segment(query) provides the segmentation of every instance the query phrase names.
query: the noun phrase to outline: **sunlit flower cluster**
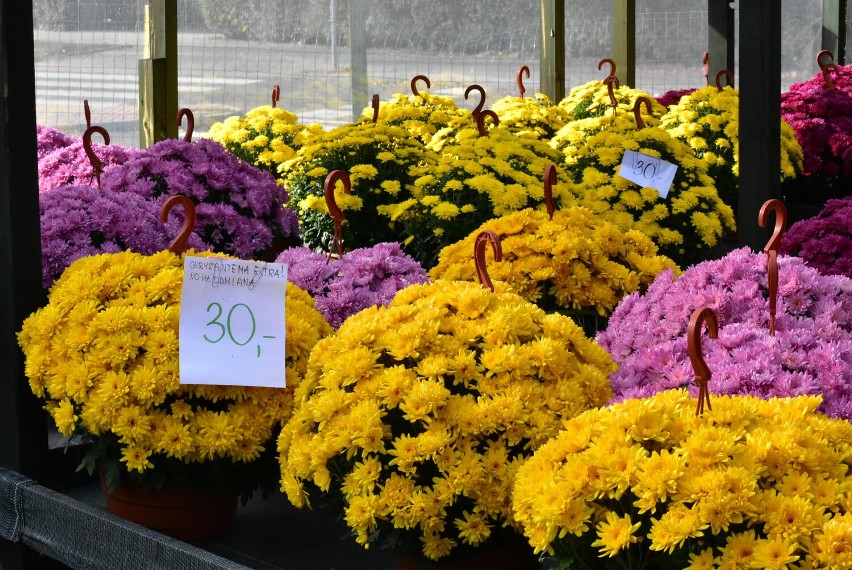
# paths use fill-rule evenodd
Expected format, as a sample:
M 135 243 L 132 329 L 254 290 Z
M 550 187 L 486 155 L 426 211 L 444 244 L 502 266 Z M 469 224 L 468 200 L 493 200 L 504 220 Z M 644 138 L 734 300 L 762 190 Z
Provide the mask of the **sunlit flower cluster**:
M 388 307 L 369 308 L 347 320 L 335 334 L 319 342 L 312 353 L 307 373 L 295 396 L 301 403 L 282 430 L 279 442 L 283 489 L 294 506 L 303 507 L 330 497 L 341 500 L 345 519 L 358 542 L 366 547 L 387 540 L 413 538 L 427 558 L 440 559 L 460 544 L 479 546 L 496 527 L 512 523 L 510 493 L 514 474 L 522 460 L 559 431 L 563 421 L 605 401 L 612 395 L 605 377 L 614 368 L 606 352 L 594 345 L 568 317 L 547 313 L 498 285 L 496 293 L 473 283 L 438 281 L 401 290 Z
M 448 126 L 452 120 L 469 113 L 465 110 L 459 109 L 451 97 L 436 95 L 421 91 L 419 95 L 394 94 L 389 102 L 380 102 L 378 120 L 389 125 L 403 127 L 424 144 L 428 143 L 436 132 Z M 362 117 L 372 120 L 373 115 L 373 107 L 366 107 L 362 113 Z
M 568 94 L 558 105 L 567 111 L 569 121 L 574 121 L 582 119 L 611 115 L 613 106 L 608 93 L 607 85 L 597 79 L 578 86 L 571 89 Z M 648 98 L 651 102 L 654 115 L 659 117 L 666 112 L 666 108 L 660 104 L 646 92 L 624 85 L 614 89 L 614 95 L 618 104 L 618 114 L 631 113 L 637 100 L 641 97 Z
M 550 143 L 563 150 L 565 167 L 571 174 L 575 183 L 569 190 L 577 196 L 579 203 L 624 228 L 634 227 L 651 237 L 658 245 L 661 253 L 684 265 L 703 259 L 704 252 L 735 227 L 733 210 L 721 200 L 704 164 L 687 145 L 656 126 L 656 119 L 643 117 L 647 127 L 638 130 L 633 114 L 621 114 L 614 117 L 591 118 L 569 123 Z M 667 197 L 662 199 L 658 190 L 649 186 L 642 187 L 618 174 L 626 150 L 636 151 L 677 165 L 677 171 Z
M 37 134 L 37 155 L 39 159 L 54 151 L 72 144 L 73 138 L 58 129 L 51 126 L 36 124 Z
M 555 105 L 545 94 L 538 93 L 533 97 L 518 97 L 510 96 L 499 99 L 491 106 L 491 110 L 498 114 L 501 126 L 512 132 L 521 133 L 530 133 L 541 139 L 546 141 L 552 138 L 569 120 L 568 113 L 563 106 Z
M 564 311 L 590 310 L 602 316 L 608 315 L 624 296 L 645 287 L 663 270 L 676 268 L 673 260 L 657 254 L 657 247 L 647 236 L 635 230 L 623 231 L 614 225 L 599 218 L 585 208 L 573 207 L 556 211 L 552 221 L 544 211 L 522 210 L 487 222 L 464 239 L 443 249 L 439 256 L 439 263 L 429 272 L 432 278 L 475 281 L 477 277 L 473 256 L 475 238 L 482 231 L 491 230 L 501 239 L 502 261 L 494 263 L 491 248 L 486 250 L 487 270 L 491 278 L 505 282 L 518 294 L 548 311 Z
M 296 151 L 310 139 L 323 131 L 320 124 L 303 125 L 297 122 L 297 116 L 281 108 L 266 105 L 250 109 L 245 116 L 232 116 L 210 126 L 208 136 L 221 144 L 238 158 L 269 171 L 277 177 L 279 166 L 294 157 Z
M 318 340 L 332 331 L 305 292 L 288 283 L 286 306 L 286 378 L 289 389 L 181 385 L 179 370 L 179 321 L 184 259 L 166 250 L 150 256 L 126 252 L 85 257 L 75 261 L 53 285 L 47 304 L 25 320 L 18 338 L 26 357 L 25 371 L 34 394 L 46 400 L 46 406 L 62 435 L 82 434 L 97 442 L 93 448 L 99 468 L 119 469 L 125 477 L 133 473 L 163 482 L 162 470 L 186 464 L 222 460 L 228 463 L 250 463 L 268 448 L 280 422 L 287 419 L 293 406 L 293 388 L 305 374 L 309 353 Z
M 461 239 L 487 220 L 518 210 L 544 205 L 543 175 L 548 165 L 559 163 L 560 154 L 535 136 L 514 134 L 499 126 L 490 128 L 485 136 L 480 136 L 478 130 L 471 125 L 459 129 L 446 139 L 442 137 L 443 131 L 436 134 L 431 145 L 440 140 L 440 157 L 437 164 L 414 168 L 411 173 L 416 174 L 410 198 L 379 208 L 380 212 L 393 222 L 402 224 L 401 236 L 405 236 L 406 250 L 426 267 L 434 266 L 440 249 Z M 553 187 L 558 206 L 563 204 L 563 184 Z
M 816 413 L 820 397 L 762 400 L 750 397 L 712 397 L 712 409 L 696 417 L 696 400 L 680 390 L 589 411 L 567 422 L 561 434 L 538 450 L 518 471 L 513 497 L 515 515 L 536 552 L 548 552 L 572 568 L 690 568 L 723 569 L 852 568 L 852 480 L 848 472 L 852 424 Z
M 97 186 L 97 181 L 94 170 L 81 138 L 76 138 L 67 144 L 41 156 L 38 163 L 39 192 L 46 192 L 59 187 L 71 185 L 84 185 Z M 140 153 L 138 149 L 117 144 L 106 145 L 99 142 L 92 141 L 92 150 L 107 169 L 113 165 L 121 165 Z
M 697 156 L 706 163 L 709 176 L 713 179 L 720 196 L 724 202 L 736 210 L 738 206 L 739 182 L 739 91 L 729 87 L 719 90 L 714 85 L 699 89 L 684 97 L 663 116 L 661 126 L 673 136 L 690 146 Z M 781 128 L 781 180 L 791 179 L 801 174 L 803 158 L 801 148 L 790 125 L 782 119 Z
M 344 242 L 349 249 L 371 246 L 381 242 L 397 241 L 398 232 L 394 231 L 394 220 L 380 216 L 378 210 L 385 205 L 409 199 L 414 176 L 410 171 L 414 166 L 434 164 L 435 159 L 415 137 L 402 127 L 362 120 L 357 123 L 349 124 L 312 138 L 308 144 L 301 148 L 294 159 L 282 165 L 281 174 L 290 193 L 292 206 L 297 210 L 304 243 L 310 248 L 329 250 L 333 236 L 333 226 L 323 194 L 323 188 L 327 175 L 334 170 L 343 170 L 349 174 L 352 186 L 351 194 L 344 193 L 342 184 L 338 183 L 335 192 L 336 201 L 348 221 L 343 226 Z

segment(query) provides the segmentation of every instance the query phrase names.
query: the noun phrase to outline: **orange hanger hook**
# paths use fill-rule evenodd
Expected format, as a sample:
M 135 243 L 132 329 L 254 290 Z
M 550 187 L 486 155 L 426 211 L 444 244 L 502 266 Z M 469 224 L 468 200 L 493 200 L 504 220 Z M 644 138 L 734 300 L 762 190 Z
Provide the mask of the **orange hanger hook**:
M 642 96 L 637 99 L 634 105 L 634 109 L 633 109 L 637 127 L 637 130 L 641 130 L 646 126 L 641 116 L 641 108 L 644 103 L 646 110 L 649 115 L 653 116 L 652 112 L 652 108 L 651 101 L 646 97 Z
M 474 260 L 479 281 L 481 285 L 494 291 L 494 286 L 487 272 L 485 260 L 485 250 L 486 244 L 490 243 L 494 254 L 494 260 L 497 262 L 502 261 L 502 246 L 498 235 L 494 231 L 487 230 L 478 234 L 475 239 L 474 252 Z
M 499 126 L 500 122 L 499 118 L 496 113 L 492 110 L 485 110 L 487 111 L 482 111 L 476 116 L 476 120 L 477 126 L 479 132 L 479 136 L 484 136 L 488 133 L 485 127 L 485 118 L 489 116 L 492 120 L 494 127 Z
M 824 69 L 826 65 L 834 63 L 834 58 L 833 53 L 829 50 L 822 50 L 818 52 L 816 58 L 816 62 L 820 69 Z M 823 62 L 823 56 L 827 56 L 828 60 L 829 61 Z
M 552 221 L 555 211 L 555 205 L 553 197 L 552 187 L 558 183 L 557 172 L 555 166 L 551 164 L 546 167 L 543 180 L 544 184 L 544 195 L 548 216 Z
M 530 78 L 530 68 L 526 65 L 522 65 L 518 70 L 516 77 L 517 84 L 520 98 L 524 98 L 525 93 L 526 89 L 523 83 L 523 77 L 525 74 L 526 78 Z
M 709 54 L 706 50 L 702 56 L 702 66 L 703 74 L 705 78 L 705 84 L 709 86 Z
M 695 376 L 695 382 L 699 385 L 698 403 L 696 414 L 699 415 L 703 414 L 705 401 L 707 405 L 707 409 L 712 410 L 710 403 L 708 384 L 712 375 L 703 356 L 701 342 L 702 325 L 706 322 L 708 330 L 708 337 L 714 339 L 718 338 L 718 317 L 713 309 L 706 307 L 699 307 L 692 313 L 688 327 L 687 336 L 688 352 Z
M 470 93 L 475 90 L 480 93 L 480 99 L 478 104 L 471 113 L 476 121 L 484 105 L 486 96 L 485 91 L 483 87 L 477 84 L 472 84 L 465 90 L 464 97 L 466 101 L 469 97 Z
M 787 222 L 787 211 L 783 202 L 777 199 L 771 199 L 764 203 L 759 213 L 758 222 L 760 227 L 766 227 L 769 213 L 775 212 L 775 225 L 773 233 L 763 250 L 767 255 L 767 277 L 769 292 L 769 331 L 771 336 L 775 336 L 778 282 L 777 248 L 780 244 Z
M 186 142 L 191 142 L 194 129 L 194 116 L 190 109 L 186 108 L 182 108 L 178 111 L 177 118 L 177 126 L 181 128 L 184 116 L 187 120 L 187 126 L 183 140 Z
M 602 70 L 604 64 L 609 64 L 610 68 L 608 75 L 603 79 L 605 80 L 615 75 L 616 73 L 616 65 L 614 61 L 610 58 L 605 58 L 600 60 L 597 66 L 598 70 Z
M 86 124 L 87 129 L 91 127 L 91 112 L 88 100 L 84 99 L 83 103 L 84 111 L 84 116 Z
M 371 104 L 373 111 L 372 122 L 376 124 L 379 116 L 379 111 L 380 101 L 379 94 L 373 94 Z
M 274 84 L 272 90 L 271 105 L 274 109 L 277 105 L 277 104 L 280 99 L 280 84 Z
M 723 75 L 727 77 L 729 86 L 733 87 L 734 83 L 734 75 L 732 71 L 725 69 L 718 71 L 715 78 L 715 84 L 718 90 L 721 91 L 723 90 L 723 86 L 721 84 L 721 78 Z
M 618 102 L 614 90 L 620 87 L 620 81 L 617 76 L 613 75 L 606 78 L 604 82 L 607 86 L 608 95 L 613 109 L 613 116 L 615 116 L 617 112 Z
M 103 171 L 104 164 L 95 153 L 92 147 L 92 142 L 91 138 L 93 133 L 97 133 L 102 136 L 105 145 L 110 145 L 110 139 L 109 134 L 104 127 L 98 126 L 91 126 L 86 129 L 83 135 L 82 139 L 84 150 L 92 166 L 93 172 L 92 176 L 96 179 L 98 188 L 100 188 L 100 176 Z
M 427 89 L 431 87 L 431 82 L 426 75 L 415 75 L 411 80 L 410 84 L 410 88 L 414 96 L 419 96 L 425 99 L 425 95 L 421 94 L 418 89 L 417 86 L 418 81 L 423 81 L 425 84 Z
M 331 247 L 328 258 L 330 260 L 336 248 L 338 256 L 343 256 L 342 224 L 346 219 L 343 213 L 337 204 L 334 193 L 335 187 L 338 181 L 343 182 L 345 193 L 351 193 L 351 180 L 349 175 L 346 171 L 340 170 L 334 170 L 328 174 L 325 181 L 323 192 L 328 209 L 333 221 L 334 227 L 334 234 Z
M 192 201 L 187 197 L 183 195 L 173 195 L 166 200 L 161 208 L 160 219 L 161 223 L 167 223 L 168 215 L 173 208 L 178 205 L 182 206 L 184 210 L 184 222 L 177 236 L 171 242 L 167 249 L 176 255 L 180 255 L 185 251 L 187 243 L 196 223 L 196 210 Z

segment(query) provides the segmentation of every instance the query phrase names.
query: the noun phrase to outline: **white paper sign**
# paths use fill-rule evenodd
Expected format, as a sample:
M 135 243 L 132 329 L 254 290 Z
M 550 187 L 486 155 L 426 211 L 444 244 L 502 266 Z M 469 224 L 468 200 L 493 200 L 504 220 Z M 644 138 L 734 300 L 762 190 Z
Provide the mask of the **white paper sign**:
M 631 150 L 626 150 L 621 163 L 618 175 L 638 184 L 643 187 L 650 187 L 656 189 L 659 193 L 661 198 L 666 198 L 673 182 L 678 166 L 655 157 Z
M 180 313 L 179 362 L 181 384 L 199 384 L 280 387 L 285 387 L 285 303 L 287 276 L 287 266 L 283 264 L 205 257 L 186 256 L 184 264 L 184 276 Z

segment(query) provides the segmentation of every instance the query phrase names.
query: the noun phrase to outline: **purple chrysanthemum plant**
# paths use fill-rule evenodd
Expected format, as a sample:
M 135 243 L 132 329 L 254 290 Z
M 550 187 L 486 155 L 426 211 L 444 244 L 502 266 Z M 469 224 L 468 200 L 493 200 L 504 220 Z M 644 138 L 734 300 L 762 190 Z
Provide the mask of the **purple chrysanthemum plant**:
M 43 125 L 37 125 L 37 151 L 38 159 L 40 160 L 52 152 L 61 148 L 68 146 L 73 143 L 73 138 L 60 130 L 54 127 Z
M 233 156 L 220 144 L 207 138 L 193 143 L 176 140 L 167 140 L 157 143 L 124 164 L 106 169 L 102 178 L 102 186 L 105 191 L 130 192 L 146 198 L 164 199 L 170 195 L 182 194 L 190 198 L 196 205 L 196 230 L 200 237 L 216 251 L 246 259 L 271 259 L 287 245 L 298 241 L 299 227 L 295 213 L 284 205 L 290 200 L 287 192 L 270 173 L 257 168 Z
M 76 185 L 95 185 L 96 181 L 94 169 L 86 152 L 81 138 L 76 138 L 68 145 L 57 149 L 40 158 L 38 164 L 39 192 L 46 192 L 63 186 Z M 112 144 L 106 145 L 92 141 L 92 147 L 93 151 L 106 168 L 111 166 L 124 164 L 140 153 L 139 149 L 118 144 Z
M 803 394 L 823 394 L 822 411 L 830 416 L 852 419 L 852 279 L 840 276 L 824 276 L 798 258 L 783 256 L 778 258 L 779 272 L 776 331 L 774 336 L 769 334 L 769 317 L 765 254 L 740 248 L 721 259 L 696 264 L 675 280 L 671 271 L 664 272 L 652 283 L 644 295 L 634 293 L 623 300 L 611 316 L 607 329 L 598 334 L 597 341 L 608 350 L 620 368 L 610 376 L 615 401 L 648 396 L 665 389 L 689 386 L 697 393 L 687 349 L 686 331 L 691 313 L 696 307 L 709 306 L 719 315 L 719 339 L 704 339 L 704 357 L 713 374 L 709 391 L 718 394 L 749 394 L 765 398 L 793 396 Z
M 329 260 L 326 254 L 315 252 L 307 248 L 291 248 L 280 254 L 275 261 L 288 264 L 288 279 L 314 297 L 317 308 L 336 330 L 349 317 L 371 306 L 387 306 L 398 291 L 410 285 L 428 282 L 427 273 L 418 262 L 402 251 L 399 244 L 394 242 L 383 242 L 370 247 L 360 248 L 347 253 L 340 258 Z
M 183 213 L 179 210 L 172 214 L 165 225 L 159 221 L 160 206 L 157 202 L 131 193 L 107 192 L 89 186 L 65 186 L 40 194 L 40 204 L 43 286 L 48 289 L 72 262 L 82 257 L 128 250 L 147 255 L 166 249 L 172 238 L 178 234 L 183 220 Z M 194 231 L 189 238 L 188 246 L 197 250 L 209 249 Z

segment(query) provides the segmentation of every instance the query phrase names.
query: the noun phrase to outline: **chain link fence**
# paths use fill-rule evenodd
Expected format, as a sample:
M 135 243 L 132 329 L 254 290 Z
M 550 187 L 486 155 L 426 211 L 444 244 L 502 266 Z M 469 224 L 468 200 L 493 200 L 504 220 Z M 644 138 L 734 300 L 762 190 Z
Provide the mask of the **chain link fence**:
M 179 3 L 179 104 L 194 110 L 200 132 L 215 121 L 269 102 L 273 84 L 281 84 L 281 106 L 299 115 L 301 122 L 318 122 L 329 127 L 352 120 L 347 0 L 186 0 Z M 529 93 L 538 89 L 540 19 L 538 0 L 500 0 L 486 3 L 476 0 L 412 0 L 405 2 L 362 0 L 366 11 L 368 91 L 386 98 L 397 92 L 407 92 L 410 77 L 425 73 L 433 82 L 431 91 L 454 96 L 462 106 L 464 87 L 475 82 L 486 88 L 489 102 L 516 92 L 515 71 L 524 63 L 532 69 L 531 79 L 525 81 Z M 137 61 L 142 57 L 145 0 L 34 0 L 37 107 L 38 121 L 78 135 L 84 129 L 83 98 L 91 102 L 93 121 L 107 127 L 117 142 L 138 145 Z M 704 84 L 701 56 L 706 47 L 707 29 L 706 0 L 637 0 L 636 36 L 637 86 L 653 94 Z M 565 0 L 566 79 L 568 88 L 600 77 L 597 60 L 609 56 L 612 30 L 610 3 L 591 0 Z M 819 47 L 822 2 L 818 0 L 784 0 L 782 88 L 811 76 L 816 70 L 813 58 Z

